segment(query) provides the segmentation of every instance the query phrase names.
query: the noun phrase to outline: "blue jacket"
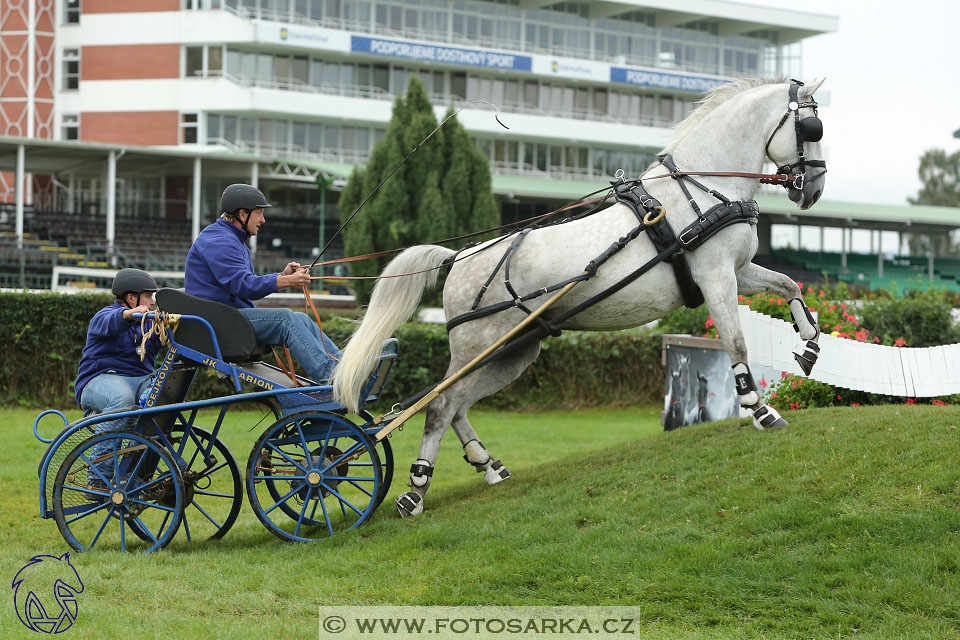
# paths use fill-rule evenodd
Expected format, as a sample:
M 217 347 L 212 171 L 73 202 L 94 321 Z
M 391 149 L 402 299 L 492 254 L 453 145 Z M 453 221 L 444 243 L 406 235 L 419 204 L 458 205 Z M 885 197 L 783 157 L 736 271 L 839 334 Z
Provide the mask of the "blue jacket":
M 157 354 L 162 346 L 157 335 L 151 336 L 146 345 L 146 354 L 142 361 L 137 351 L 142 339 L 139 320 L 129 321 L 123 319 L 122 314 L 127 308 L 119 302 L 114 303 L 98 311 L 89 323 L 85 344 L 80 361 L 75 386 L 75 396 L 79 406 L 83 388 L 94 378 L 104 373 L 113 373 L 126 376 L 139 376 L 150 374 L 153 370 Z
M 219 302 L 238 308 L 254 307 L 253 300 L 258 300 L 278 290 L 276 273 L 259 276 L 255 275 L 249 249 L 246 244 L 246 233 L 232 224 L 222 219 L 218 219 L 199 234 L 188 253 L 185 266 L 185 289 L 186 293 L 202 298 Z

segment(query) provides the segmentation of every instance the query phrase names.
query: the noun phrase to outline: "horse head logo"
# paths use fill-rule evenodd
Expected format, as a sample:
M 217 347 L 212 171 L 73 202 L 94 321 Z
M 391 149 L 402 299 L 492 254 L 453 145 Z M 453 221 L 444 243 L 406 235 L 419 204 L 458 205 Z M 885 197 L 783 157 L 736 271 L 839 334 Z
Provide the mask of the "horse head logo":
M 32 631 L 49 634 L 61 633 L 71 627 L 77 616 L 78 608 L 76 596 L 83 592 L 84 586 L 76 570 L 70 562 L 69 552 L 61 556 L 39 555 L 32 558 L 25 566 L 21 568 L 13 579 L 14 601 L 17 614 L 21 622 Z M 46 601 L 46 607 L 41 599 L 41 593 Z M 53 605 L 53 599 L 59 607 Z M 49 595 L 51 589 L 52 599 Z

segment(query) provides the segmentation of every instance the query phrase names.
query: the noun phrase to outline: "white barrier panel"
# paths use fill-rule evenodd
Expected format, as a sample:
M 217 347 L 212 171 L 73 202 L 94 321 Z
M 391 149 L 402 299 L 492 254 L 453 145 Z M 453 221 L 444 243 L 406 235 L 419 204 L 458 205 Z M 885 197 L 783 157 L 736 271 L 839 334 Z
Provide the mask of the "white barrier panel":
M 933 397 L 960 393 L 960 344 L 956 344 L 927 348 L 897 348 L 823 335 L 819 340 L 821 351 L 810 378 L 833 386 L 879 394 L 910 397 Z M 802 342 L 789 323 L 754 311 L 745 305 L 739 305 L 739 316 L 751 363 L 802 376 L 802 371 L 793 358 L 792 348 Z

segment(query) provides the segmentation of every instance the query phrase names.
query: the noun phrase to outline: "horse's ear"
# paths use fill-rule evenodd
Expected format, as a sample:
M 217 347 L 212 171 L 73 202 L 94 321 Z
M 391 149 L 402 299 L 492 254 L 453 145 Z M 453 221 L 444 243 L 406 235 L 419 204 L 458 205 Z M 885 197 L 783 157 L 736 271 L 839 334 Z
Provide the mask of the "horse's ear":
M 813 95 L 820 87 L 824 83 L 826 78 L 821 78 L 803 86 L 800 89 L 799 95 L 802 97 L 809 97 Z
M 69 564 L 69 552 L 67 552 L 65 553 L 59 557 L 59 560 L 63 561 L 67 561 Z

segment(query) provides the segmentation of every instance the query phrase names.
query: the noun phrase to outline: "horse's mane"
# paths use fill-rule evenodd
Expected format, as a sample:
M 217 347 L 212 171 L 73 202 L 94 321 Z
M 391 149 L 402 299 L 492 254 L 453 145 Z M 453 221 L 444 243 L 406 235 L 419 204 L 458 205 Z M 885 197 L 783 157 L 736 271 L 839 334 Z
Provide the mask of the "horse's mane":
M 709 91 L 705 97 L 696 102 L 696 107 L 684 120 L 677 125 L 674 137 L 661 153 L 672 153 L 676 147 L 705 117 L 719 106 L 732 97 L 750 89 L 761 86 L 783 83 L 785 79 L 781 78 L 774 79 L 768 78 L 745 78 L 724 84 Z

